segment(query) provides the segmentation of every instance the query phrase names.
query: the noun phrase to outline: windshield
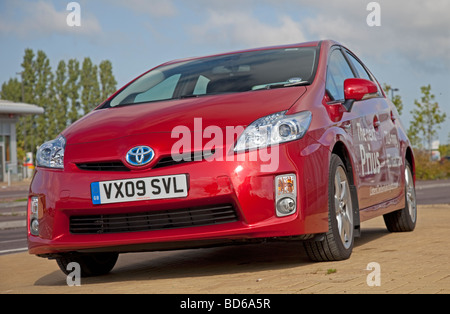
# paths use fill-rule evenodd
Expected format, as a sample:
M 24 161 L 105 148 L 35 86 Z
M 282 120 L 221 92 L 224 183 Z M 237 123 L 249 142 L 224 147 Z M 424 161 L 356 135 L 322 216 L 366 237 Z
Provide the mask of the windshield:
M 314 77 L 318 50 L 314 47 L 278 49 L 231 54 L 186 61 L 159 67 L 147 73 L 129 85 L 118 94 L 108 103 L 104 107 L 113 107 L 141 103 L 200 96 L 243 92 L 274 88 L 287 87 L 310 84 Z

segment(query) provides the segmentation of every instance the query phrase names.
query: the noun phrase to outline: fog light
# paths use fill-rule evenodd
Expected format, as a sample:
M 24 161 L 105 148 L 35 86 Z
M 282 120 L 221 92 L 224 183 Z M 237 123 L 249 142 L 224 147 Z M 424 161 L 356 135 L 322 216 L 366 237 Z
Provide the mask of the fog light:
M 30 232 L 32 235 L 37 236 L 39 235 L 39 197 L 33 196 L 30 200 L 29 224 Z
M 30 227 L 30 233 L 33 235 L 39 235 L 39 222 L 37 218 L 35 218 L 31 220 Z
M 277 202 L 277 211 L 282 214 L 285 215 L 289 215 L 295 212 L 296 207 L 295 202 L 295 200 L 289 197 L 287 197 L 282 199 Z
M 285 175 L 275 176 L 275 191 L 276 197 L 275 201 L 276 213 L 278 217 L 282 217 L 294 214 L 297 208 L 296 202 L 297 198 L 297 180 L 295 174 L 289 174 Z

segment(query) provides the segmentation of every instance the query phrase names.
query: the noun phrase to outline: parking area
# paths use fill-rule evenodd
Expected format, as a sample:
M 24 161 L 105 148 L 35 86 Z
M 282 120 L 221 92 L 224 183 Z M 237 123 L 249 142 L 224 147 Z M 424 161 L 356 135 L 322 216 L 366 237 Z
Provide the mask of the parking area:
M 167 252 L 139 253 L 121 255 L 117 265 L 110 274 L 99 277 L 82 279 L 80 286 L 68 286 L 65 275 L 60 271 L 55 262 L 29 255 L 25 252 L 0 256 L 0 293 L 167 293 L 207 294 L 212 293 L 227 294 L 242 293 L 246 294 L 353 293 L 417 293 L 446 294 L 450 293 L 450 244 L 448 240 L 450 233 L 450 205 L 419 205 L 418 223 L 415 231 L 410 233 L 390 233 L 386 230 L 382 217 L 364 223 L 362 227 L 362 237 L 357 239 L 353 254 L 349 260 L 325 263 L 311 263 L 299 243 L 277 243 Z

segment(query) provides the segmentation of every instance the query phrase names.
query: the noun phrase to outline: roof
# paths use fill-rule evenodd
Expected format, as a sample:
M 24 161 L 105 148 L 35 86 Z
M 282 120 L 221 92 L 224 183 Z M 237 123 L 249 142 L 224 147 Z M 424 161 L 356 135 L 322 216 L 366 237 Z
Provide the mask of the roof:
M 16 103 L 11 101 L 5 100 L 0 99 L 0 114 L 8 114 L 27 115 L 42 114 L 44 113 L 44 109 L 38 106 L 30 104 L 20 103 Z

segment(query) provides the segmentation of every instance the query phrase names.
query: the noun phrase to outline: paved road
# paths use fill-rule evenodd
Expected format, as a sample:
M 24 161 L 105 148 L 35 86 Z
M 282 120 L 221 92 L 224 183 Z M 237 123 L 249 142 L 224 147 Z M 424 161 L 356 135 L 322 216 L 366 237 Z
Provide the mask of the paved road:
M 423 205 L 428 204 L 450 204 L 450 180 L 443 180 L 439 181 L 432 181 L 418 182 L 416 185 L 416 191 L 418 203 Z
M 25 181 L 20 183 L 16 183 L 9 187 L 4 185 L 0 187 L 0 255 L 21 252 L 25 251 L 27 248 L 26 233 L 26 208 L 27 204 L 26 200 L 28 195 L 28 185 Z

